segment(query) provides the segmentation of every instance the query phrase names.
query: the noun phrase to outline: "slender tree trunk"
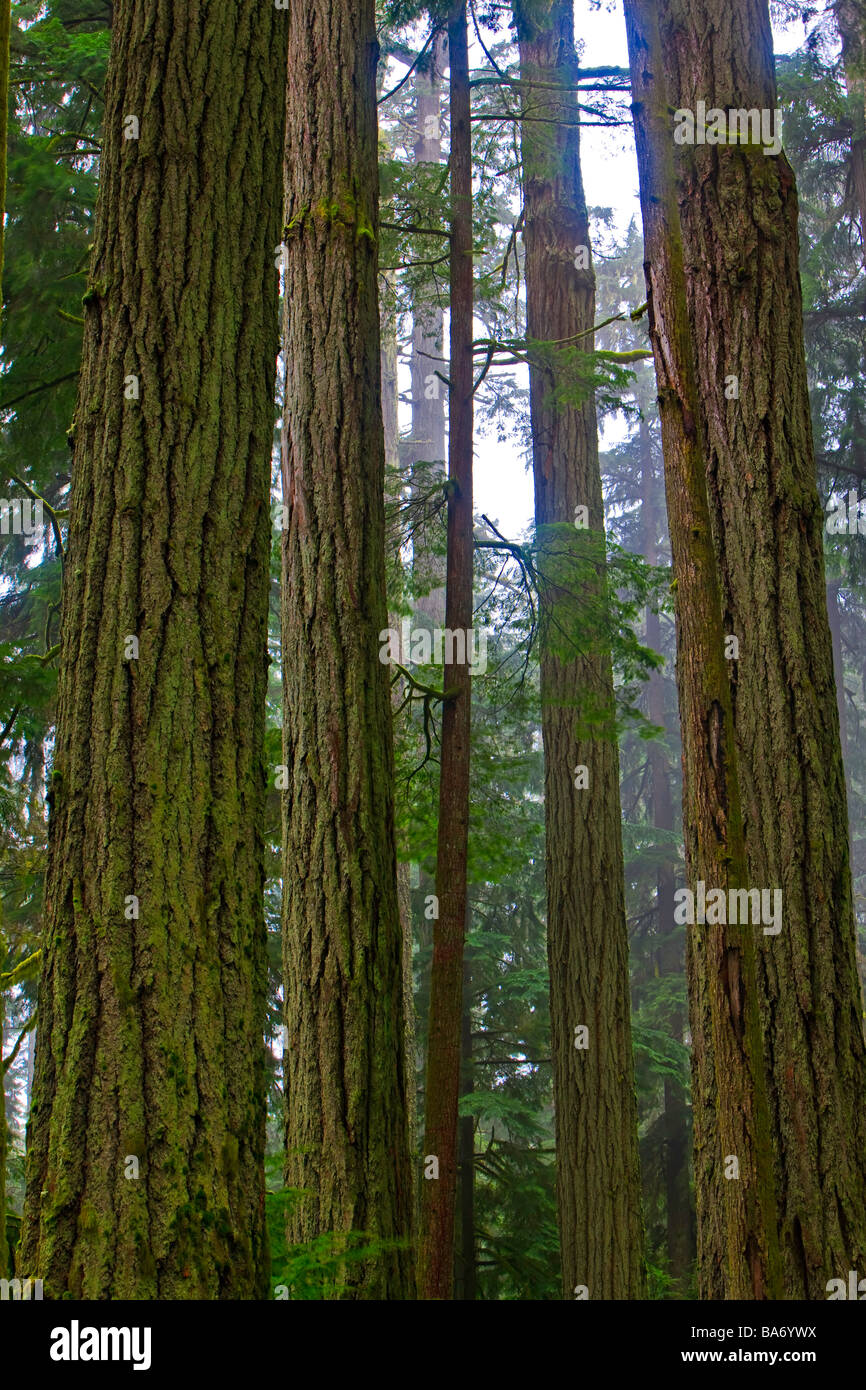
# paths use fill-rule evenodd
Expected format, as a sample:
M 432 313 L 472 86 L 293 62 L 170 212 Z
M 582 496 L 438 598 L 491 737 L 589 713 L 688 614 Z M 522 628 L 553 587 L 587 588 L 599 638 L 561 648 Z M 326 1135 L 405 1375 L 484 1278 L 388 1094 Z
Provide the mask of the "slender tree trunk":
M 462 661 L 456 639 L 445 652 L 444 691 L 441 737 L 439 810 L 436 879 L 439 916 L 434 925 L 426 1073 L 425 1153 L 438 1161 L 438 1177 L 423 1179 L 421 1205 L 420 1293 L 426 1299 L 450 1299 L 453 1286 L 457 1152 L 457 1113 L 460 1078 L 464 938 L 467 903 L 471 679 L 468 658 L 469 631 L 473 621 L 473 522 L 472 499 L 473 433 L 473 345 L 472 158 L 466 0 L 456 0 L 449 12 L 451 147 L 451 287 L 448 529 L 446 572 L 446 630 L 463 635 L 468 648 Z
M 825 1299 L 827 1281 L 866 1264 L 866 1064 L 856 963 L 847 812 L 823 565 L 823 513 L 817 489 L 803 341 L 795 181 L 785 155 L 766 154 L 760 144 L 677 146 L 689 310 L 700 391 L 707 485 L 726 633 L 739 640 L 739 659 L 731 665 L 749 886 L 783 891 L 782 931 L 759 937 L 759 976 L 777 1178 L 785 1289 L 789 1297 Z M 727 0 L 660 0 L 660 23 L 671 107 L 775 110 L 776 94 L 771 31 L 765 0 L 743 0 L 733 25 Z
M 268 498 L 278 320 L 274 247 L 279 237 L 285 22 L 272 6 L 228 3 L 184 10 L 153 0 L 115 6 L 95 233 L 74 441 L 45 903 L 43 957 L 21 1264 L 55 1298 L 256 1298 L 268 1290 L 268 1259 L 264 1208 L 266 935 L 263 915 L 266 655 L 270 533 Z
M 365 1300 L 410 1298 L 414 1291 L 411 1248 L 412 1198 L 404 1037 L 402 945 L 394 843 L 393 758 L 387 664 L 379 662 L 379 635 L 387 624 L 384 567 L 383 443 L 377 279 L 378 182 L 375 77 L 377 54 L 373 0 L 314 0 L 289 9 L 289 70 L 286 161 L 286 400 L 283 446 L 283 491 L 288 512 L 283 551 L 284 758 L 286 765 L 283 932 L 284 990 L 288 1042 L 286 1062 L 286 1183 L 310 1194 L 291 1210 L 290 1238 L 301 1243 L 331 1232 L 339 1245 L 355 1232 L 391 1245 L 374 1258 L 347 1265 L 331 1293 Z
M 841 628 L 841 614 L 839 600 L 841 581 L 836 580 L 827 583 L 827 599 L 828 615 L 831 637 L 840 734 L 840 746 L 843 757 L 843 766 L 847 750 L 848 737 L 844 679 L 844 663 Z
M 664 1171 L 668 1266 L 677 1293 L 684 1297 L 695 1252 L 694 1229 L 688 1158 L 688 1114 L 683 1086 L 667 1077 L 664 1083 Z M 659 956 L 660 972 L 665 979 L 681 979 L 684 972 L 684 955 L 674 917 L 675 870 L 672 858 L 660 864 L 657 875 L 656 920 L 661 946 Z M 642 474 L 644 544 L 645 561 L 652 566 L 659 564 L 658 543 L 660 516 L 656 505 L 657 489 L 649 427 L 643 413 L 639 425 Z M 657 739 L 650 744 L 650 803 L 654 827 L 667 831 L 674 830 L 674 813 L 668 753 L 665 742 Z M 666 729 L 665 676 L 661 670 L 654 670 L 648 680 L 648 717 L 654 725 Z M 654 608 L 646 607 L 646 643 L 658 653 L 662 650 L 661 618 Z M 682 1044 L 684 1027 L 683 1013 L 677 1006 L 669 1016 L 671 1035 Z
M 412 407 L 409 462 L 440 463 L 444 482 L 446 448 L 445 429 L 445 385 L 435 373 L 446 374 L 446 366 L 442 359 L 444 314 L 439 303 L 425 301 L 418 292 L 412 306 L 413 325 L 410 375 Z M 415 76 L 416 104 L 415 120 L 418 136 L 414 149 L 416 163 L 431 167 L 441 165 L 441 78 L 447 56 L 447 35 L 440 31 L 431 44 L 430 66 Z M 413 542 L 413 564 L 416 582 L 429 587 L 427 593 L 419 596 L 415 605 L 416 612 L 427 617 L 435 628 L 443 625 L 445 604 L 445 565 L 440 556 L 432 552 L 420 533 Z
M 416 1146 L 416 1089 L 414 1072 L 416 1044 L 416 1034 L 413 983 L 413 937 L 411 912 L 410 864 L 398 859 L 397 866 L 398 909 L 401 927 L 403 976 L 404 1042 L 406 1073 L 406 1099 L 410 1154 L 414 1157 Z M 396 314 L 388 307 L 380 312 L 381 334 L 381 347 L 380 351 L 385 464 L 387 470 L 397 470 L 399 466 L 399 395 L 397 329 Z M 397 682 L 392 689 L 392 709 L 397 708 L 403 699 L 403 682 Z M 388 612 L 388 629 L 398 633 L 402 632 L 399 614 Z M 399 499 L 388 492 L 388 474 L 386 470 L 386 502 L 395 506 Z M 405 666 L 408 654 L 400 651 L 399 663 Z M 388 272 L 389 288 L 393 289 L 392 272 Z
M 866 0 L 834 0 L 832 8 L 842 47 L 842 60 L 848 94 L 852 102 L 852 119 L 850 171 L 852 193 L 860 226 L 862 252 L 866 258 Z
M 433 476 L 445 483 L 447 463 L 445 396 L 447 389 L 440 376 L 447 376 L 447 365 L 443 359 L 444 341 L 444 312 L 437 299 L 427 299 L 419 282 L 415 284 L 412 303 L 412 334 L 410 360 L 411 422 L 409 438 L 402 443 L 401 456 L 411 467 L 410 485 L 416 500 L 431 484 L 431 470 L 415 471 L 417 463 L 434 464 Z M 434 38 L 429 51 L 429 65 L 415 71 L 415 124 L 417 137 L 414 148 L 415 164 L 441 168 L 442 80 L 448 53 L 447 35 L 443 29 Z M 431 543 L 432 528 L 419 528 L 412 539 L 413 584 L 424 591 L 414 599 L 414 615 L 435 631 L 445 626 L 445 559 Z M 435 879 L 418 865 L 421 898 L 435 894 Z M 413 1047 L 413 1087 L 417 1063 L 425 1064 L 423 1054 L 419 1059 Z M 419 763 L 424 755 L 424 742 L 419 739 Z
M 688 326 L 682 244 L 674 188 L 672 144 L 654 0 L 625 0 L 641 199 L 650 330 L 658 385 L 677 616 L 677 676 L 683 742 L 684 824 L 688 876 L 693 892 L 698 881 L 727 892 L 748 884 L 738 786 L 731 689 L 724 654 L 724 632 L 718 580 L 712 546 L 695 376 Z M 711 924 L 686 930 L 690 1002 L 699 1272 L 703 1298 L 777 1298 L 781 1291 L 768 1105 L 764 1083 L 756 976 L 754 927 Z
M 594 400 L 562 405 L 556 389 L 568 384 L 567 365 L 553 349 L 531 359 L 530 394 L 539 567 L 547 581 L 541 592 L 541 680 L 545 775 L 546 861 L 558 1206 L 564 1294 L 569 1299 L 582 1287 L 591 1299 L 632 1299 L 644 1296 L 645 1280 L 636 1104 L 631 1037 L 618 752 L 614 734 L 593 738 L 578 733 L 579 705 L 584 698 L 595 701 L 612 724 L 613 680 L 609 656 L 580 650 L 581 611 L 568 591 L 586 583 L 564 553 L 580 546 L 574 518 L 579 504 L 588 507 L 591 531 L 603 538 L 604 519 Z M 580 171 L 578 117 L 572 7 L 566 0 L 540 4 L 515 2 L 522 79 L 543 84 L 524 96 L 542 116 L 522 128 L 528 333 L 530 340 L 574 340 L 591 351 L 595 304 L 594 276 L 589 259 L 589 227 Z M 588 771 L 588 788 L 576 789 L 576 768 Z

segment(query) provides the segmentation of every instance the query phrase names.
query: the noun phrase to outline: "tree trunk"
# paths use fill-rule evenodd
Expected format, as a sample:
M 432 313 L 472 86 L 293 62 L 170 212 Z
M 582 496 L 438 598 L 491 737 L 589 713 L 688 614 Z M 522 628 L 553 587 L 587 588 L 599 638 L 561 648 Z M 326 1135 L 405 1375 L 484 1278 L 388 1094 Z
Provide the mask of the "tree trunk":
M 852 104 L 852 118 L 850 170 L 851 190 L 860 226 L 862 255 L 866 258 L 866 0 L 834 0 L 832 8 L 842 46 L 842 60 L 848 94 Z
M 270 6 L 237 3 L 171 12 L 160 0 L 131 0 L 115 7 L 95 234 L 76 415 L 45 903 L 45 932 L 21 1267 L 54 1297 L 133 1299 L 252 1298 L 268 1291 L 268 1259 L 264 1208 L 266 935 L 263 915 L 266 655 L 270 529 L 268 505 L 277 323 L 280 158 L 285 84 L 283 18 Z
M 684 1298 L 695 1253 L 694 1229 L 688 1155 L 688 1114 L 683 1086 L 668 1077 L 664 1083 L 664 1171 L 668 1267 L 677 1293 Z M 673 858 L 660 863 L 657 876 L 656 925 L 660 941 L 659 964 L 663 978 L 682 979 L 685 961 L 674 917 L 675 870 Z M 657 488 L 649 427 L 642 412 L 639 429 L 642 475 L 643 552 L 648 565 L 659 565 L 658 542 L 661 509 L 656 506 Z M 674 811 L 666 740 L 656 739 L 649 746 L 650 780 L 650 803 L 653 826 L 666 831 L 674 830 Z M 648 680 L 648 716 L 652 724 L 666 729 L 665 676 L 661 670 L 654 670 Z M 646 644 L 661 654 L 662 638 L 660 614 L 651 607 L 646 608 Z M 669 1020 L 671 1035 L 681 1044 L 683 1040 L 684 1020 L 680 1008 L 673 1008 Z
M 411 434 L 408 442 L 410 463 L 440 461 L 443 483 L 445 476 L 445 388 L 436 371 L 446 374 L 446 364 L 442 361 L 444 312 L 437 302 L 425 302 L 418 289 L 412 303 L 412 346 L 410 362 L 411 403 Z M 431 44 L 430 67 L 415 75 L 416 107 L 415 118 L 418 137 L 414 149 L 416 163 L 439 166 L 441 158 L 441 76 L 447 56 L 447 36 L 441 31 Z M 429 587 L 428 592 L 419 596 L 415 604 L 416 613 L 428 617 L 434 628 L 443 625 L 445 603 L 444 564 L 440 556 L 432 553 L 422 530 L 413 540 L 413 565 L 416 582 Z
M 569 591 L 586 585 L 570 555 L 581 539 L 574 526 L 577 506 L 588 506 L 590 528 L 602 541 L 594 553 L 603 558 L 604 519 L 594 400 L 559 405 L 555 394 L 567 381 L 567 367 L 555 348 L 531 357 L 530 391 L 538 565 L 546 580 L 540 596 L 542 724 L 545 759 L 546 859 L 552 1043 L 557 1159 L 557 1190 L 564 1296 L 571 1299 L 581 1287 L 591 1299 L 636 1299 L 645 1292 L 637 1118 L 630 1021 L 628 963 L 617 745 L 613 733 L 593 738 L 577 732 L 579 705 L 584 698 L 596 701 L 609 721 L 614 707 L 611 662 L 606 653 L 580 652 L 580 607 Z M 522 79 L 543 84 L 530 93 L 535 120 L 522 128 L 528 333 L 529 340 L 577 340 L 582 350 L 591 351 L 595 304 L 594 276 L 589 261 L 589 231 L 580 166 L 572 6 L 565 0 L 532 5 L 515 1 Z M 576 789 L 576 767 L 588 769 L 588 789 Z M 585 1048 L 577 1029 L 589 1028 Z
M 847 753 L 848 739 L 844 676 L 844 658 L 842 640 L 840 598 L 841 579 L 827 582 L 827 597 L 828 619 L 830 628 L 840 734 L 840 746 L 843 758 L 843 766 Z
M 467 649 L 462 662 L 456 638 L 445 653 L 443 712 L 442 716 L 436 886 L 440 917 L 434 923 L 426 1073 L 425 1154 L 438 1160 L 438 1177 L 422 1180 L 419 1290 L 423 1299 L 450 1299 L 453 1287 L 457 1153 L 457 1112 L 460 1080 L 464 937 L 467 906 L 467 871 L 470 771 L 470 704 L 469 631 L 473 622 L 473 346 L 472 159 L 466 0 L 456 0 L 449 12 L 451 147 L 451 282 L 449 464 L 446 579 L 446 631 L 463 634 Z
M 402 950 L 404 1033 L 407 1121 L 410 1153 L 414 1159 L 416 1151 L 416 1095 L 415 1070 L 416 1034 L 413 977 L 413 936 L 411 910 L 410 864 L 398 859 L 397 866 L 398 909 L 401 927 Z M 381 345 L 380 354 L 385 467 L 394 478 L 399 467 L 399 398 L 397 324 L 396 313 L 380 305 Z M 393 711 L 402 703 L 404 682 L 398 681 L 392 688 L 391 701 Z M 400 615 L 388 611 L 388 629 L 402 634 Z M 389 506 L 398 504 L 399 497 L 388 493 L 388 472 L 386 472 L 386 500 Z M 400 650 L 400 664 L 406 665 L 408 654 Z M 388 272 L 389 289 L 393 289 L 393 272 Z
M 658 386 L 677 615 L 677 679 L 683 742 L 684 826 L 688 879 L 694 892 L 699 881 L 725 892 L 748 885 L 739 796 L 731 689 L 724 654 L 724 627 L 711 538 L 696 385 L 687 318 L 682 242 L 674 192 L 672 145 L 654 0 L 625 0 L 642 214 L 650 332 Z M 690 992 L 696 1199 L 701 1297 L 709 1298 L 772 1298 L 780 1295 L 780 1275 L 768 1107 L 763 1074 L 753 929 L 724 923 L 687 929 L 687 962 Z
M 330 1293 L 362 1300 L 412 1297 L 412 1184 L 408 1138 L 401 936 L 394 841 L 393 758 L 387 664 L 379 662 L 379 634 L 387 625 L 384 562 L 384 459 L 377 282 L 378 179 L 375 86 L 377 51 L 372 0 L 315 0 L 289 10 L 289 79 L 286 162 L 286 320 L 287 408 L 284 415 L 283 487 L 288 513 L 283 552 L 284 759 L 286 764 L 283 945 L 286 1027 L 286 1184 L 312 1193 L 291 1209 L 290 1238 L 299 1243 L 333 1231 L 338 1246 L 353 1233 L 400 1244 L 360 1263 L 348 1263 Z
M 725 629 L 739 639 L 739 660 L 733 663 L 734 714 L 750 886 L 783 890 L 783 925 L 778 935 L 759 934 L 759 974 L 777 1179 L 785 1287 L 788 1297 L 825 1299 L 827 1281 L 866 1264 L 866 1064 L 857 973 L 846 801 L 823 565 L 824 516 L 817 489 L 803 341 L 795 179 L 786 158 L 766 154 L 759 144 L 679 146 L 678 175 L 689 306 L 706 449 L 706 475 Z M 661 33 L 671 107 L 694 110 L 700 98 L 710 107 L 774 111 L 776 94 L 771 31 L 765 0 L 743 0 L 734 26 L 725 0 L 661 0 Z

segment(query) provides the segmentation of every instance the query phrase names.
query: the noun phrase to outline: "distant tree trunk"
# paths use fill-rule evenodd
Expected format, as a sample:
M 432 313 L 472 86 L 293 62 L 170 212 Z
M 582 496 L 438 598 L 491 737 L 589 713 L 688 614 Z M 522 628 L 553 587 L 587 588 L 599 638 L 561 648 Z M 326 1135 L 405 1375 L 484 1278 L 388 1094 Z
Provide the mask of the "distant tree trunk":
M 435 373 L 448 374 L 443 359 L 443 311 L 439 303 L 425 301 L 417 292 L 412 307 L 413 326 L 410 371 L 412 413 L 408 463 L 441 461 L 442 478 L 444 483 L 446 450 L 445 385 Z M 441 160 L 441 78 L 447 55 L 447 35 L 440 31 L 431 44 L 429 67 L 417 72 L 415 79 L 416 103 L 415 119 L 418 136 L 414 147 L 415 163 L 438 167 Z M 443 625 L 445 604 L 445 564 L 439 556 L 432 553 L 420 532 L 413 542 L 413 563 L 416 582 L 431 587 L 415 601 L 416 612 L 427 617 L 435 628 Z
M 471 679 L 468 661 L 469 630 L 473 622 L 473 346 L 472 159 L 466 0 L 456 0 L 449 13 L 451 144 L 451 312 L 447 571 L 446 576 L 446 631 L 463 634 L 468 648 L 462 661 L 456 639 L 445 653 L 444 688 L 446 695 L 442 714 L 436 886 L 440 917 L 434 923 L 428 1032 L 424 1150 L 438 1160 L 438 1177 L 422 1180 L 419 1290 L 423 1299 L 450 1299 L 453 1287 L 457 1153 L 457 1114 L 460 1078 L 464 940 L 467 903 L 467 871 L 470 771 L 470 721 Z
M 866 258 L 866 0 L 834 0 L 832 8 L 842 47 L 842 61 L 848 93 L 852 103 L 852 118 L 850 170 L 851 189 L 860 225 L 862 255 Z
M 838 579 L 827 583 L 827 604 L 833 656 L 833 662 L 840 730 L 840 746 L 843 757 L 843 767 L 847 748 L 848 737 L 847 730 L 847 714 L 845 698 L 844 667 L 839 596 L 841 583 Z
M 287 523 L 283 539 L 283 643 L 285 800 L 283 947 L 286 1024 L 286 1184 L 310 1193 L 292 1209 L 288 1234 L 298 1243 L 332 1232 L 339 1248 L 353 1232 L 402 1246 L 345 1267 L 331 1294 L 360 1300 L 413 1297 L 412 1197 L 404 1036 L 402 943 L 394 839 L 394 769 L 387 665 L 379 661 L 380 633 L 387 625 L 384 564 L 383 439 L 377 282 L 378 183 L 375 78 L 377 55 L 373 0 L 314 0 L 289 10 L 289 65 L 286 164 L 286 399 L 282 464 Z
M 694 1232 L 688 1156 L 688 1114 L 683 1086 L 667 1077 L 664 1082 L 664 1171 L 668 1265 L 678 1293 L 684 1297 L 695 1252 Z M 660 971 L 664 979 L 681 979 L 684 971 L 684 959 L 674 918 L 675 873 L 672 859 L 665 859 L 657 873 L 656 922 L 660 941 Z M 639 424 L 642 477 L 643 552 L 648 565 L 659 565 L 658 536 L 661 517 L 656 506 L 657 488 L 649 427 L 643 413 Z M 667 751 L 664 740 L 654 740 L 649 747 L 650 779 L 650 803 L 654 827 L 667 831 L 674 830 L 674 811 Z M 648 680 L 648 717 L 654 725 L 666 729 L 665 680 L 662 670 L 654 670 Z M 646 607 L 646 643 L 653 651 L 662 652 L 661 618 L 657 610 Z M 684 1023 L 681 1009 L 673 1008 L 669 1020 L 671 1035 L 682 1044 Z
M 416 1043 L 415 1012 L 413 990 L 413 937 L 411 912 L 410 864 L 397 859 L 397 890 L 403 954 L 403 1002 L 405 1030 L 406 1099 L 410 1154 L 415 1155 L 416 1139 L 416 1091 L 414 1070 Z M 386 479 L 386 501 L 390 506 L 398 503 L 397 489 L 389 491 L 387 477 L 395 477 L 399 464 L 399 394 L 397 332 L 396 314 L 386 307 L 381 313 L 381 373 Z M 398 706 L 403 697 L 403 682 L 397 682 L 392 689 L 392 709 Z M 400 617 L 389 611 L 388 626 L 394 632 L 401 633 Z M 400 652 L 400 664 L 406 664 L 407 654 Z M 388 272 L 389 282 L 393 273 Z
M 677 679 L 683 742 L 684 824 L 688 878 L 693 891 L 698 882 L 726 891 L 748 885 L 738 786 L 731 689 L 724 654 L 724 628 L 711 536 L 695 375 L 689 335 L 681 235 L 675 197 L 671 134 L 654 0 L 625 0 L 642 214 L 650 332 L 658 386 L 677 614 Z M 702 1298 L 774 1298 L 781 1290 L 768 1107 L 763 1071 L 753 928 L 725 925 L 687 927 L 687 955 L 690 998 L 698 1254 Z
M 857 973 L 846 801 L 823 563 L 824 516 L 817 489 L 805 361 L 798 256 L 798 212 L 794 177 L 785 155 L 768 156 L 758 144 L 676 146 L 689 305 L 706 449 L 705 466 L 725 630 L 739 640 L 739 660 L 731 664 L 749 886 L 783 890 L 782 930 L 776 935 L 759 934 L 759 975 L 780 1209 L 779 1225 L 787 1297 L 825 1299 L 827 1281 L 866 1263 L 866 1064 Z M 774 111 L 776 94 L 771 28 L 765 0 L 742 0 L 734 25 L 726 0 L 661 0 L 659 11 L 670 106 Z
M 44 941 L 20 1267 L 44 1281 L 47 1296 L 92 1299 L 245 1299 L 266 1295 L 269 1273 L 264 1203 L 266 938 L 263 910 L 270 459 L 273 435 L 278 279 L 276 271 L 285 78 L 285 19 L 273 6 L 227 2 L 170 15 L 160 0 L 130 0 L 114 9 L 95 235 L 76 414 L 46 886 Z
M 416 463 L 435 463 L 432 477 L 446 484 L 446 385 L 441 378 L 447 376 L 447 364 L 444 360 L 444 314 L 440 302 L 427 298 L 419 281 L 413 287 L 410 368 L 411 424 L 409 437 L 401 442 L 401 457 L 410 467 L 410 486 L 416 499 L 431 485 L 431 470 L 415 470 Z M 434 38 L 429 51 L 429 65 L 415 71 L 415 123 L 417 138 L 413 148 L 416 164 L 441 167 L 443 177 L 441 132 L 442 80 L 448 53 L 447 35 L 443 29 Z M 412 539 L 413 585 L 426 590 L 414 598 L 414 615 L 435 630 L 445 627 L 445 558 L 431 542 L 439 527 L 438 518 L 435 523 L 418 529 Z M 434 878 L 418 864 L 419 884 L 423 900 L 436 892 Z M 425 1057 L 413 1054 L 413 1066 L 425 1066 Z M 419 763 L 424 755 L 424 742 L 419 738 Z
M 580 541 L 574 525 L 577 506 L 587 506 L 592 532 L 603 535 L 604 519 L 594 400 L 565 404 L 556 401 L 557 388 L 568 384 L 567 368 L 553 348 L 543 361 L 531 359 L 530 394 L 539 567 L 549 581 L 541 591 L 541 680 L 545 775 L 546 860 L 554 1097 L 556 1119 L 557 1191 L 564 1297 L 583 1285 L 591 1299 L 634 1299 L 644 1296 L 645 1282 L 636 1104 L 631 1036 L 618 751 L 614 735 L 590 738 L 576 729 L 582 699 L 596 700 L 610 721 L 614 704 L 611 662 L 604 652 L 573 654 L 579 647 L 580 603 L 566 592 L 581 582 L 564 552 Z M 522 79 L 542 84 L 524 93 L 537 119 L 522 126 L 528 337 L 535 340 L 577 340 L 582 350 L 591 351 L 595 305 L 594 276 L 589 259 L 589 227 L 581 178 L 572 7 L 567 0 L 538 4 L 515 2 Z M 582 766 L 588 770 L 588 789 L 576 789 L 575 769 Z M 588 1046 L 580 1047 L 579 1027 L 588 1027 Z

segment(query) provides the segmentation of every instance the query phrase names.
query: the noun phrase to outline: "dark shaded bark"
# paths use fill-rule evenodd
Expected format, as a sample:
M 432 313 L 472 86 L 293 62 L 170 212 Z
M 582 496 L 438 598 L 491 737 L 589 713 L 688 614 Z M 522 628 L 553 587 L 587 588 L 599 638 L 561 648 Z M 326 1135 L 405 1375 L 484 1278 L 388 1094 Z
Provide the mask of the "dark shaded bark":
M 603 507 L 594 400 L 560 402 L 557 394 L 570 383 L 567 355 L 551 347 L 531 354 L 530 391 L 538 564 L 544 577 L 540 597 L 542 726 L 545 758 L 546 868 L 554 1097 L 556 1118 L 557 1194 L 564 1296 L 570 1299 L 581 1286 L 591 1299 L 630 1299 L 643 1297 L 645 1284 L 636 1106 L 632 1049 L 617 744 L 612 730 L 613 682 L 610 658 L 585 641 L 584 615 L 574 591 L 586 592 L 586 532 L 575 531 L 575 509 L 588 506 L 596 560 L 603 561 Z M 589 257 L 589 227 L 581 177 L 572 6 L 565 0 L 513 4 L 519 39 L 522 80 L 541 84 L 532 90 L 532 110 L 544 116 L 522 127 L 528 339 L 577 343 L 591 351 L 596 287 Z M 607 730 L 594 738 L 579 727 L 579 718 L 592 704 L 605 715 Z M 588 789 L 575 787 L 577 767 L 588 769 Z M 587 1046 L 578 1048 L 578 1027 L 589 1028 Z M 595 591 L 588 602 L 603 602 L 603 592 Z
M 658 387 L 677 616 L 677 679 L 683 742 L 684 832 L 689 883 L 727 890 L 748 885 L 733 724 L 733 701 L 725 659 L 721 601 L 711 534 L 695 372 L 689 332 L 681 233 L 675 196 L 672 141 L 654 0 L 624 0 L 639 173 L 650 333 Z M 692 1083 L 699 1274 L 702 1297 L 777 1298 L 781 1291 L 769 1118 L 762 1057 L 753 927 L 710 925 L 686 927 L 692 1039 Z
M 461 0 L 451 6 L 448 20 L 451 132 L 451 286 L 448 508 L 446 574 L 446 630 L 464 633 L 467 649 L 463 662 L 456 642 L 445 653 L 443 712 L 442 716 L 436 886 L 440 916 L 434 924 L 428 1028 L 424 1150 L 438 1160 L 438 1178 L 422 1180 L 419 1291 L 425 1299 L 450 1299 L 453 1287 L 457 1158 L 457 1114 L 460 1078 L 464 939 L 465 935 L 470 774 L 471 675 L 468 661 L 468 633 L 473 621 L 473 524 L 472 501 L 473 433 L 473 352 L 472 160 L 466 2 Z
M 331 1232 L 338 1248 L 355 1232 L 386 1246 L 375 1257 L 345 1265 L 329 1294 L 359 1299 L 413 1297 L 412 1196 L 404 1038 L 402 943 L 394 844 L 393 757 L 387 665 L 379 661 L 379 634 L 387 626 L 384 561 L 384 457 L 377 285 L 378 180 L 375 81 L 377 50 L 372 0 L 313 0 L 290 9 L 286 161 L 286 399 L 282 463 L 287 522 L 283 540 L 283 624 L 284 748 L 288 787 L 284 801 L 284 993 L 288 1043 L 286 1058 L 286 1183 L 307 1193 L 290 1211 L 289 1238 L 300 1243 Z
M 268 1264 L 264 1206 L 266 937 L 263 913 L 269 494 L 278 322 L 274 247 L 278 240 L 286 27 L 273 6 L 237 3 L 183 9 L 164 0 L 131 0 L 114 11 L 94 251 L 85 308 L 84 348 L 76 413 L 45 904 L 45 926 L 21 1268 L 45 1281 L 45 1295 L 119 1299 L 252 1298 L 268 1291 Z
M 786 157 L 766 154 L 760 144 L 676 146 L 688 300 L 706 451 L 706 477 L 725 631 L 739 637 L 739 658 L 731 670 L 749 885 L 783 891 L 783 925 L 779 935 L 760 935 L 758 964 L 786 1292 L 789 1297 L 824 1299 L 828 1280 L 866 1264 L 866 1077 L 848 845 L 848 821 L 823 565 L 823 514 L 816 481 L 803 340 L 796 185 Z M 771 31 L 765 0 L 743 0 L 734 14 L 724 0 L 662 0 L 659 11 L 670 106 L 694 109 L 699 99 L 710 107 L 774 111 L 776 94 Z M 725 390 L 736 377 L 738 395 Z

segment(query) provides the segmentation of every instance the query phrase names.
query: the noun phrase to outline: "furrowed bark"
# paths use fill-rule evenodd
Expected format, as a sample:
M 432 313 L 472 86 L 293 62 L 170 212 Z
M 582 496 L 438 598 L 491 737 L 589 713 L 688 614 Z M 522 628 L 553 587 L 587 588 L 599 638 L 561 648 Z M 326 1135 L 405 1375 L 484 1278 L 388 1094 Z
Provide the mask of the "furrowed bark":
M 611 729 L 593 738 L 577 728 L 584 700 L 592 700 L 612 724 L 614 697 L 610 656 L 602 651 L 583 650 L 580 599 L 571 592 L 588 586 L 580 561 L 588 531 L 575 531 L 576 507 L 586 505 L 602 570 L 604 519 L 594 400 L 560 402 L 556 394 L 569 385 L 567 354 L 549 347 L 530 356 L 530 395 L 540 596 L 542 726 L 545 757 L 546 860 L 552 1044 L 557 1157 L 557 1194 L 564 1297 L 571 1299 L 582 1286 L 590 1299 L 635 1299 L 646 1294 L 631 1027 L 617 744 Z M 528 89 L 538 119 L 522 127 L 528 339 L 569 343 L 590 352 L 595 311 L 595 285 L 589 250 L 589 228 L 580 168 L 578 113 L 572 8 L 566 0 L 525 0 L 512 6 L 518 32 L 522 80 L 540 84 Z M 587 768 L 589 788 L 575 788 L 575 769 Z M 578 1049 L 577 1027 L 589 1027 L 588 1046 Z M 590 601 L 603 602 L 603 574 Z
M 625 0 L 639 174 L 650 333 L 658 384 L 669 525 L 676 587 L 677 679 L 683 742 L 684 830 L 688 879 L 693 891 L 698 881 L 724 891 L 749 885 L 740 803 L 731 689 L 725 660 L 721 600 L 711 533 L 696 382 L 687 315 L 682 243 L 674 186 L 673 151 L 654 0 Z M 704 1298 L 773 1298 L 781 1296 L 781 1273 L 776 1231 L 776 1203 L 761 1041 L 753 926 L 709 925 L 686 927 L 692 1042 L 692 1087 L 700 1291 Z
M 288 103 L 285 178 L 287 247 L 285 349 L 287 377 L 282 469 L 287 522 L 283 540 L 283 642 L 285 802 L 283 949 L 286 1028 L 286 1182 L 306 1193 L 290 1210 L 289 1237 L 300 1244 L 331 1234 L 336 1248 L 374 1242 L 379 1252 L 342 1266 L 327 1296 L 366 1300 L 413 1297 L 412 1186 L 408 1138 L 401 937 L 394 838 L 393 757 L 387 663 L 379 661 L 380 634 L 387 626 L 384 557 L 384 458 L 377 281 L 378 180 L 375 81 L 377 55 L 373 0 L 314 0 L 289 10 Z
M 243 1299 L 266 1295 L 269 1269 L 264 1207 L 266 942 L 263 908 L 270 453 L 273 433 L 278 281 L 273 256 L 279 233 L 286 27 L 273 6 L 238 3 L 183 7 L 161 0 L 130 0 L 114 9 L 94 253 L 85 305 L 84 349 L 74 428 L 72 481 L 45 900 L 44 952 L 21 1254 L 21 1269 L 45 1282 L 46 1296 L 94 1299 Z
M 823 513 L 817 488 L 803 340 L 796 184 L 787 158 L 750 132 L 749 142 L 675 146 L 689 309 L 706 452 L 704 462 L 725 630 L 739 639 L 739 660 L 732 664 L 732 688 L 749 885 L 783 892 L 782 931 L 759 936 L 758 967 L 786 1295 L 824 1300 L 828 1282 L 866 1264 L 866 1064 L 857 973 L 846 801 L 823 563 Z M 770 118 L 777 107 L 772 38 L 765 0 L 745 0 L 734 12 L 720 0 L 662 0 L 659 9 L 669 100 L 674 108 L 754 111 Z

